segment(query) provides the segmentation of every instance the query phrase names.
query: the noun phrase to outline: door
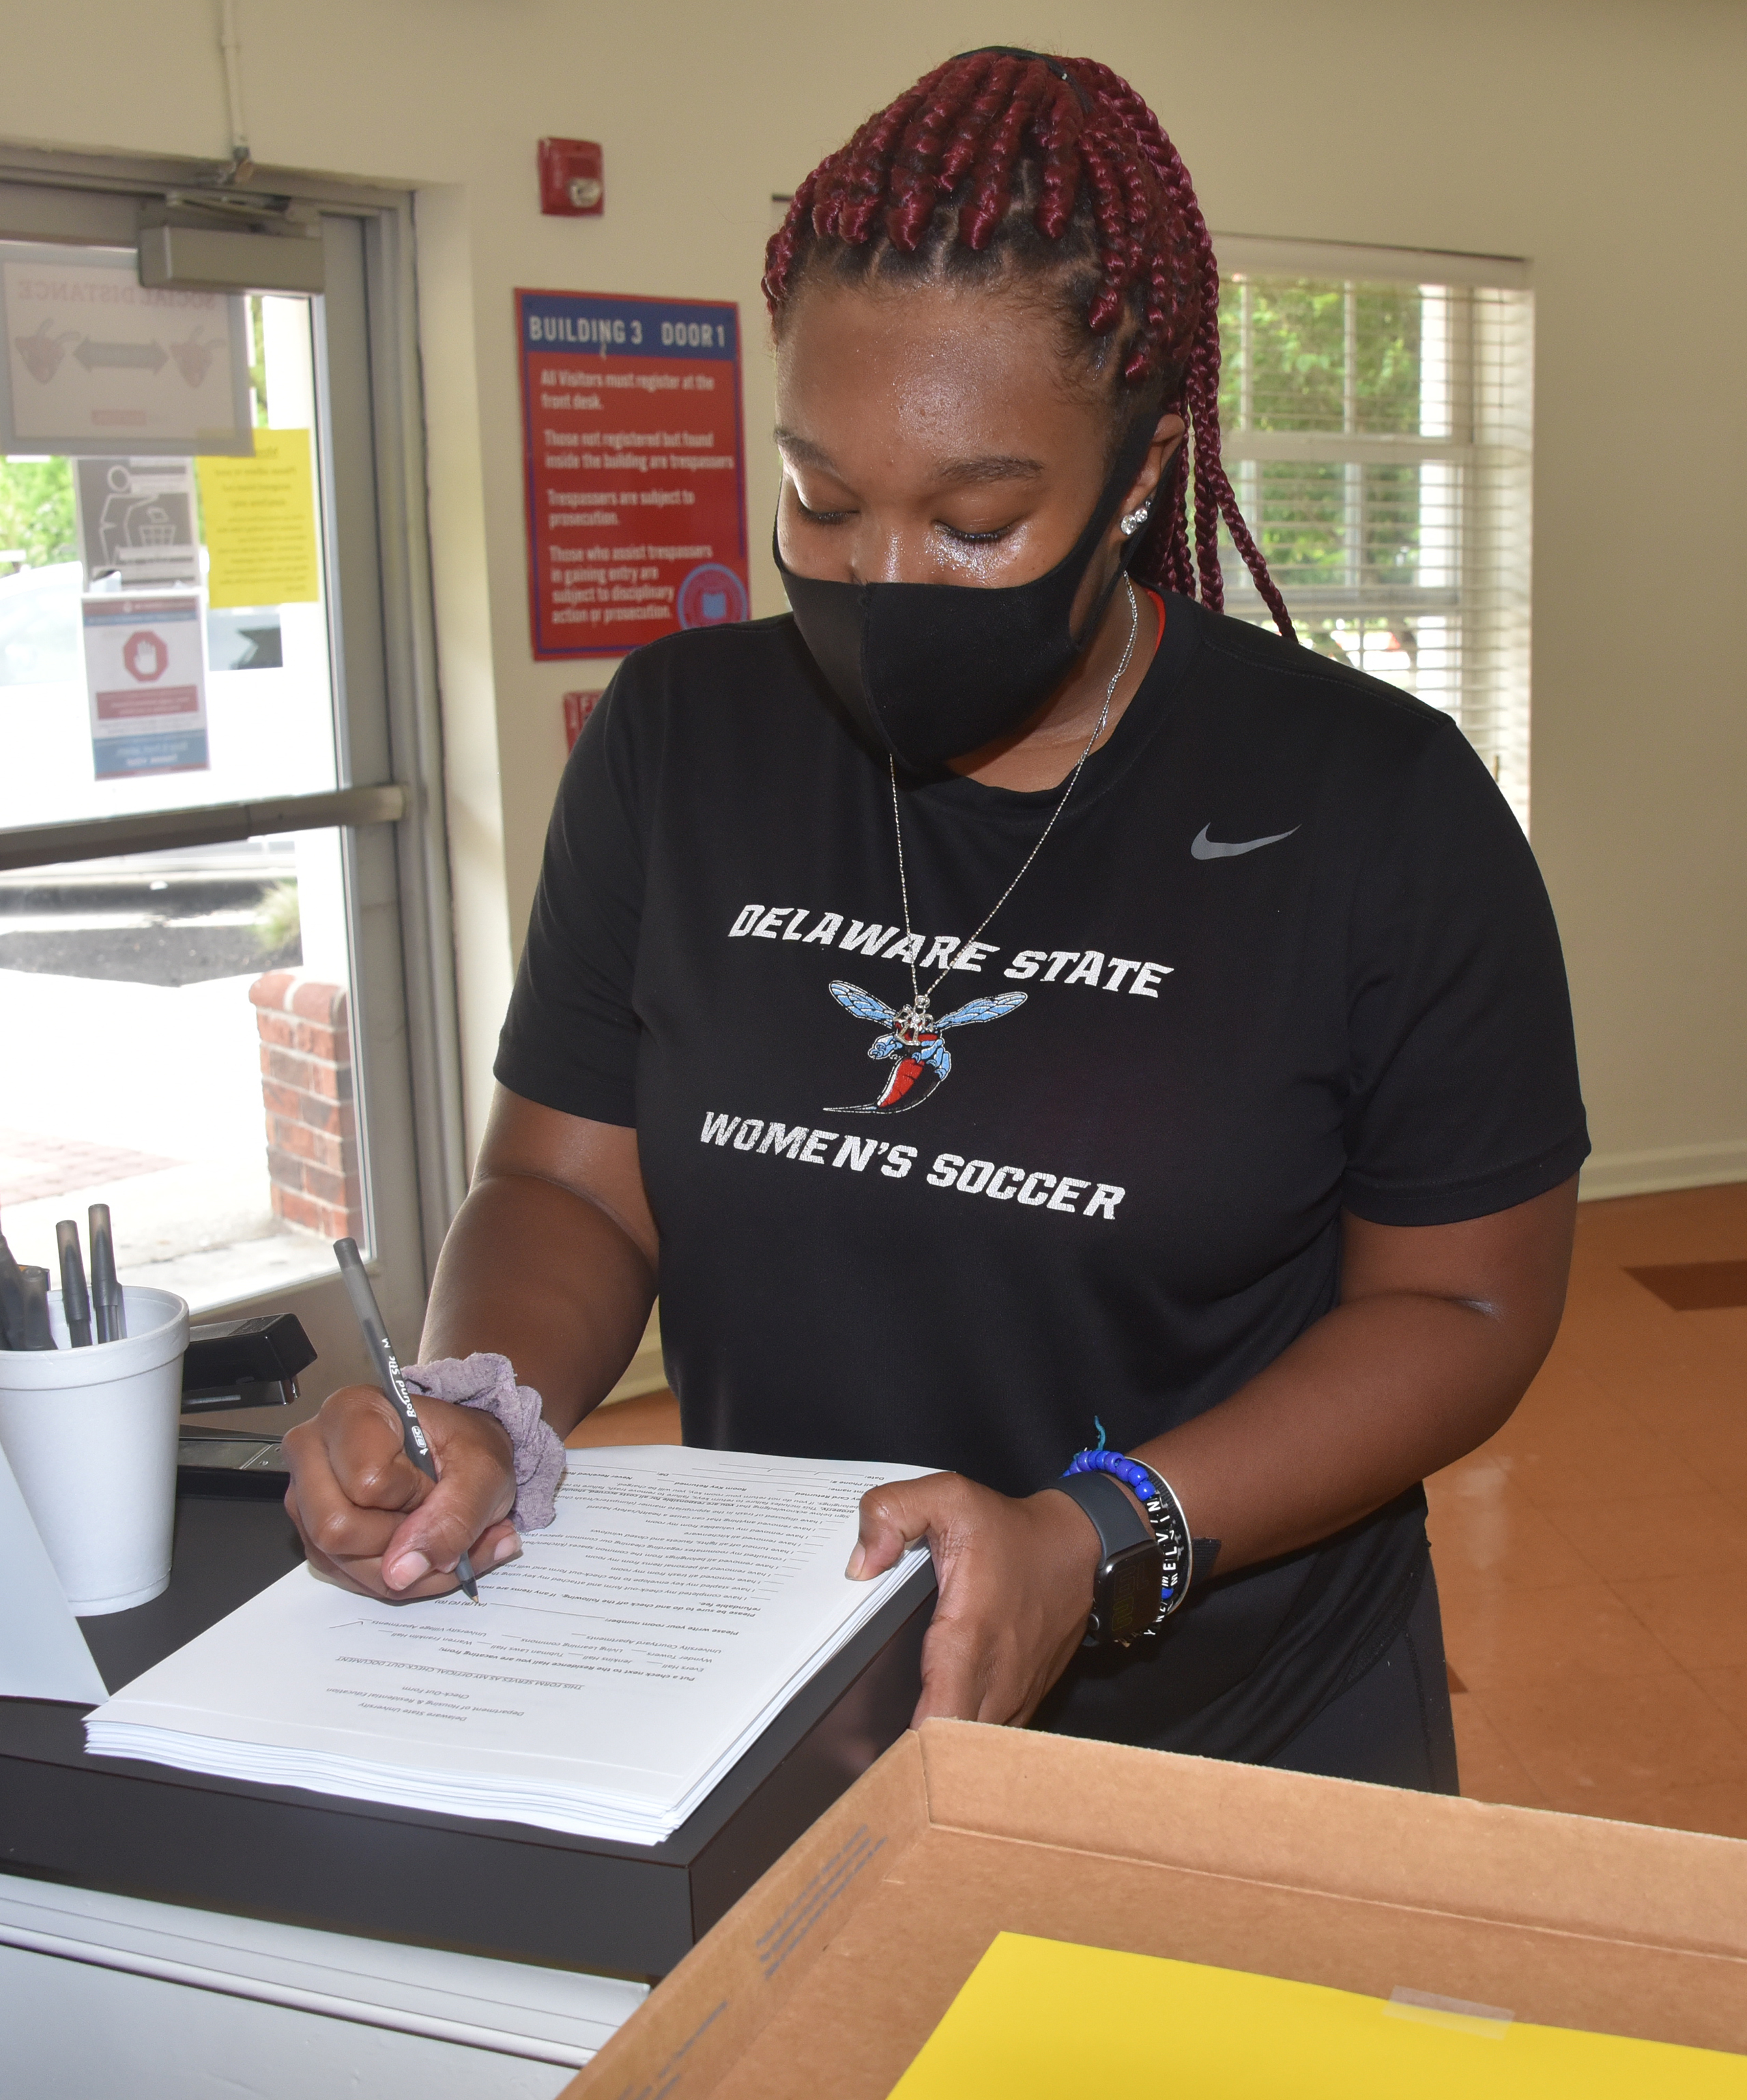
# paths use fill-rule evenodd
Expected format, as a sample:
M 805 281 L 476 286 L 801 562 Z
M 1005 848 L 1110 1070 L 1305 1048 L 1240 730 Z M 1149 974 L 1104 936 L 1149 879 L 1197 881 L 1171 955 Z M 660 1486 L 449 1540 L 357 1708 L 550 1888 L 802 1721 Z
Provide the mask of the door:
M 123 1281 L 175 1290 L 197 1317 L 295 1310 L 319 1349 L 299 1412 L 365 1364 L 334 1267 L 330 1243 L 349 1234 L 364 1247 L 396 1347 L 415 1351 L 430 1268 L 464 1180 L 423 525 L 407 205 L 307 184 L 294 196 L 192 202 L 151 167 L 46 169 L 33 156 L 29 181 L 0 179 L 0 287 L 6 293 L 0 510 L 0 1220 L 16 1259 L 55 1267 L 55 1223 L 108 1203 Z M 279 1430 L 291 1418 L 261 1410 L 237 1420 Z

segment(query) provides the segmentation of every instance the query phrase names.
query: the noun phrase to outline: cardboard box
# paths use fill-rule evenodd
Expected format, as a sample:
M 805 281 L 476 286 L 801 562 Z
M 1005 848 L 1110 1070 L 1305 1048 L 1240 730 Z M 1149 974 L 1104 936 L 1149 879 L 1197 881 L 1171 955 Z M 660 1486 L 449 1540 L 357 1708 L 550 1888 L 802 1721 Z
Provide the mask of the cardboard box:
M 999 1930 L 1227 1966 L 1387 1997 L 1398 1986 L 1500 2008 L 1538 2023 L 1747 2052 L 1747 1844 L 1727 1839 L 1481 1803 L 975 1724 L 932 1722 L 898 1741 L 723 1917 L 570 2085 L 563 2099 L 884 2100 Z

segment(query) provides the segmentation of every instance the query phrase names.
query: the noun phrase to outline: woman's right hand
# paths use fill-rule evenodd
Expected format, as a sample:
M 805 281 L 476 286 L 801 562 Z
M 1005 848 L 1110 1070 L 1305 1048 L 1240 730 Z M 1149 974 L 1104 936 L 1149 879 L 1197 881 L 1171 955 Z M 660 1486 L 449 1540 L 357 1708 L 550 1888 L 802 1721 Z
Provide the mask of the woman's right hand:
M 316 1417 L 286 1432 L 282 1446 L 291 1477 L 285 1502 L 315 1572 L 344 1587 L 394 1602 L 444 1595 L 458 1586 L 453 1571 L 464 1549 L 480 1573 L 520 1552 L 520 1538 L 507 1520 L 516 1495 L 511 1440 L 495 1418 L 480 1410 L 421 1396 L 414 1403 L 436 1459 L 439 1478 L 434 1484 L 405 1457 L 400 1418 L 383 1394 L 374 1388 L 352 1385 L 332 1394 Z

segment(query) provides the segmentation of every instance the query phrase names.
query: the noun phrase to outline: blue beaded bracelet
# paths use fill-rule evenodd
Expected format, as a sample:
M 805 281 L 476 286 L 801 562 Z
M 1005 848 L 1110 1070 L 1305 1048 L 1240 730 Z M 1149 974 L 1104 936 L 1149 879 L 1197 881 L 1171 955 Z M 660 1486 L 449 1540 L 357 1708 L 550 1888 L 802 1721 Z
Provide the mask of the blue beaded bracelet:
M 1143 1502 L 1155 1498 L 1154 1478 L 1143 1465 L 1119 1453 L 1100 1448 L 1084 1449 L 1075 1455 L 1065 1470 L 1066 1476 L 1098 1471 L 1111 1474 L 1129 1486 Z
M 1182 1604 L 1187 1593 L 1192 1564 L 1192 1545 L 1187 1520 L 1174 1490 L 1152 1467 L 1119 1453 L 1100 1447 L 1077 1452 L 1064 1471 L 1064 1476 L 1102 1471 L 1123 1482 L 1141 1502 L 1163 1557 L 1160 1612 L 1150 1631 L 1155 1631 Z

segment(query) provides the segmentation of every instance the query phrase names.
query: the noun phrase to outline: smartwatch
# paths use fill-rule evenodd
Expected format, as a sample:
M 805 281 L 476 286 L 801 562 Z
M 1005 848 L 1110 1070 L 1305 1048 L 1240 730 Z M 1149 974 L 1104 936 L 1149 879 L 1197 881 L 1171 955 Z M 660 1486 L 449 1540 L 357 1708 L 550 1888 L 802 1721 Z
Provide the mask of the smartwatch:
M 1051 1482 L 1050 1487 L 1077 1503 L 1099 1533 L 1103 1556 L 1095 1580 L 1094 1602 L 1083 1647 L 1128 1646 L 1153 1627 L 1160 1617 L 1165 1558 L 1150 1523 L 1117 1480 L 1104 1472 L 1068 1475 Z

